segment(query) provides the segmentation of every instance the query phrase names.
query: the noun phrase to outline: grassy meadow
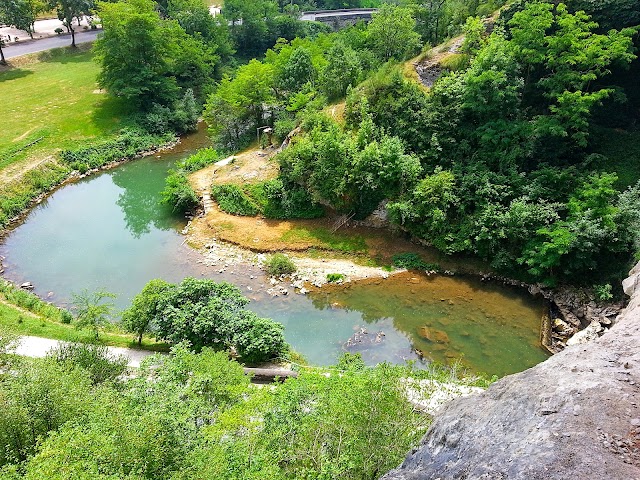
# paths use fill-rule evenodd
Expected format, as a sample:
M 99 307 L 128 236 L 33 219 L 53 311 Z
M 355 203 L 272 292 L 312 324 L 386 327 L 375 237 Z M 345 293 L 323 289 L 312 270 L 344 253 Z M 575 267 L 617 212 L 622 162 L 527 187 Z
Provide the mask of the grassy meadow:
M 0 186 L 19 175 L 20 171 L 28 169 L 61 149 L 77 146 L 86 141 L 108 136 L 118 130 L 127 113 L 124 102 L 109 97 L 99 90 L 96 83 L 99 68 L 90 51 L 86 47 L 75 50 L 58 49 L 48 52 L 21 57 L 10 61 L 10 67 L 0 68 L 0 117 L 2 124 L 0 131 Z M 6 167 L 12 167 L 13 174 L 1 176 Z

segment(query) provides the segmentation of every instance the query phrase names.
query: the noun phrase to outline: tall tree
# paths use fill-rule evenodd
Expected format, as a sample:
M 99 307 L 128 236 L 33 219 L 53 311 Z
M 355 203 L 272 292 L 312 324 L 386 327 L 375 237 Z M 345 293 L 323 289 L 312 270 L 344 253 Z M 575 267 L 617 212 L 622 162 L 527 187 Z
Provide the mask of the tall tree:
M 11 25 L 20 30 L 25 30 L 33 39 L 34 28 L 34 24 L 38 14 L 46 10 L 47 7 L 45 2 L 41 0 L 4 0 L 0 6 L 0 13 L 1 23 Z
M 420 46 L 420 36 L 415 30 L 416 23 L 408 8 L 396 7 L 385 3 L 374 16 L 367 29 L 369 41 L 372 49 L 385 61 L 392 59 L 403 60 L 409 55 L 415 52 Z
M 58 17 L 65 25 L 72 37 L 72 47 L 76 47 L 75 38 L 75 30 L 73 26 L 73 19 L 78 18 L 91 12 L 95 6 L 94 0 L 50 0 L 49 7 L 53 9 L 56 9 Z

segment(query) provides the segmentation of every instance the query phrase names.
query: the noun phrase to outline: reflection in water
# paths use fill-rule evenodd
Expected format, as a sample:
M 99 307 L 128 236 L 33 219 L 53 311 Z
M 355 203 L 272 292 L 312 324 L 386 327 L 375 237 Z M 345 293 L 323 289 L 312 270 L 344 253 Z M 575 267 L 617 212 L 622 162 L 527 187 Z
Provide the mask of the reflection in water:
M 148 165 L 147 168 L 140 168 L 134 163 L 127 163 L 114 170 L 111 176 L 112 181 L 118 186 L 123 188 L 116 203 L 122 210 L 127 229 L 137 238 L 144 234 L 150 233 L 150 226 L 160 230 L 169 230 L 176 227 L 176 219 L 169 207 L 160 203 L 158 194 L 164 187 L 166 173 L 174 162 L 158 161 Z M 161 167 L 160 162 L 166 165 L 166 169 Z
M 12 232 L 0 246 L 0 255 L 4 256 L 5 276 L 16 283 L 32 281 L 38 294 L 64 306 L 74 292 L 85 288 L 92 290 L 103 288 L 117 294 L 116 305 L 124 309 L 149 280 L 157 277 L 175 283 L 187 276 L 231 281 L 253 300 L 248 306 L 260 315 L 284 323 L 286 340 L 313 364 L 333 364 L 343 350 L 360 351 L 368 364 L 388 361 L 397 363 L 417 358 L 415 347 L 428 359 L 445 363 L 457 357 L 474 370 L 501 375 L 529 367 L 546 358 L 538 345 L 540 305 L 524 293 L 458 278 L 439 277 L 429 278 L 411 274 L 331 288 L 305 296 L 292 294 L 275 298 L 265 293 L 267 280 L 256 268 L 248 266 L 219 274 L 220 266 L 207 266 L 199 262 L 203 258 L 184 245 L 184 238 L 178 232 L 185 224 L 158 203 L 166 173 L 172 164 L 207 141 L 202 132 L 184 140 L 181 146 L 156 158 L 150 157 L 132 162 L 75 183 L 57 191 L 30 214 L 24 224 Z M 344 345 L 351 337 L 353 345 Z

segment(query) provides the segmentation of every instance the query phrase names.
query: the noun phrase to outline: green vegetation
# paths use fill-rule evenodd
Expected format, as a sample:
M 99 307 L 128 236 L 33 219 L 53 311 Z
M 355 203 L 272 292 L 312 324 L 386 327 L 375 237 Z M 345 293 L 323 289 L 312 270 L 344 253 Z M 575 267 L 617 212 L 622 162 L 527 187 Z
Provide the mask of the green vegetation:
M 238 288 L 226 282 L 218 283 L 211 280 L 186 278 L 179 284 L 172 284 L 159 280 L 152 280 L 134 299 L 132 306 L 123 313 L 123 326 L 140 338 L 146 332 L 152 332 L 159 339 L 174 345 L 185 341 L 196 351 L 209 347 L 219 350 L 233 349 L 244 362 L 255 363 L 266 361 L 286 355 L 288 348 L 284 338 L 282 325 L 268 319 L 260 318 L 254 313 L 244 308 L 250 300 L 242 296 Z
M 165 188 L 161 193 L 162 197 L 162 203 L 171 206 L 177 212 L 184 213 L 192 211 L 196 208 L 199 203 L 199 199 L 196 193 L 191 186 L 185 173 L 180 171 L 171 171 L 167 177 Z
M 343 274 L 335 273 L 328 273 L 326 277 L 328 283 L 338 283 L 344 280 L 345 276 Z
M 430 422 L 430 416 L 416 412 L 406 399 L 402 378 L 431 379 L 440 382 L 487 386 L 483 379 L 457 380 L 450 372 L 434 367 L 426 371 L 384 364 L 367 369 L 357 354 L 344 356 L 336 369 L 303 369 L 298 377 L 273 388 L 254 388 L 238 363 L 228 360 L 226 354 L 206 348 L 196 355 L 179 343 L 170 354 L 151 357 L 138 369 L 121 378 L 122 363 L 101 349 L 88 346 L 64 346 L 44 359 L 20 360 L 4 355 L 15 374 L 0 376 L 0 441 L 4 447 L 0 453 L 0 467 L 5 478 L 49 479 L 88 478 L 167 478 L 185 480 L 199 478 L 241 478 L 245 479 L 328 478 L 354 479 L 375 478 L 400 462 L 408 448 L 416 443 Z
M 429 263 L 425 262 L 418 254 L 409 252 L 405 253 L 394 255 L 392 259 L 393 265 L 399 268 L 403 268 L 409 270 L 419 270 L 440 272 L 442 268 L 437 264 Z
M 31 61 L 25 61 L 14 68 L 0 70 L 0 83 L 4 98 L 0 106 L 0 115 L 7 120 L 0 131 L 0 164 L 3 168 L 9 164 L 23 161 L 28 158 L 44 158 L 63 148 L 76 148 L 93 140 L 105 138 L 122 128 L 121 121 L 128 113 L 125 102 L 96 91 L 96 78 L 100 70 L 93 60 L 93 55 L 81 47 L 74 51 L 59 49 L 35 55 Z
M 232 184 L 212 185 L 212 195 L 218 203 L 221 210 L 234 215 L 249 216 L 260 214 L 267 218 L 281 219 L 296 218 L 318 218 L 324 214 L 322 207 L 313 201 L 309 194 L 300 186 L 292 184 L 285 185 L 281 179 L 277 179 L 251 184 L 247 184 L 242 187 Z
M 294 273 L 297 269 L 293 261 L 287 256 L 281 253 L 276 253 L 269 256 L 265 262 L 265 267 L 269 275 L 275 276 L 288 275 Z
M 212 195 L 218 204 L 221 210 L 234 215 L 253 216 L 257 214 L 259 210 L 255 202 L 247 196 L 241 188 L 233 184 L 226 185 L 212 185 Z
M 173 134 L 154 135 L 137 129 L 125 129 L 117 136 L 111 139 L 93 143 L 89 146 L 76 148 L 71 150 L 63 150 L 60 154 L 61 160 L 73 169 L 83 173 L 90 169 L 96 169 L 113 162 L 134 157 L 148 151 L 156 149 L 170 142 L 176 138 Z

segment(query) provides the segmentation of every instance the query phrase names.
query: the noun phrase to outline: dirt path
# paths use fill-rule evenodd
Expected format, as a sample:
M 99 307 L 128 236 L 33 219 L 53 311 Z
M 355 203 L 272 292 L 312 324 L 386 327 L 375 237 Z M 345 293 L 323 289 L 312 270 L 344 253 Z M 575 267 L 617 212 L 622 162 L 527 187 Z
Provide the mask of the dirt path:
M 49 351 L 58 347 L 63 342 L 56 340 L 31 336 L 21 336 L 16 351 L 17 355 L 39 358 L 45 357 Z M 156 352 L 137 350 L 119 347 L 107 347 L 110 354 L 116 356 L 123 356 L 127 359 L 129 367 L 139 367 L 141 362 L 147 357 L 156 353 Z

